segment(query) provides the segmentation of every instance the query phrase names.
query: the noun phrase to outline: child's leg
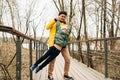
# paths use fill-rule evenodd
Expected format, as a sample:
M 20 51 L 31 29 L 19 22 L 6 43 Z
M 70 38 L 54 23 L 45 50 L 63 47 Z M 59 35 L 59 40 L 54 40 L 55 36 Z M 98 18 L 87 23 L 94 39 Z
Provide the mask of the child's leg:
M 36 73 L 48 64 L 50 63 L 48 62 L 50 62 L 54 59 L 59 55 L 60 51 L 54 47 L 53 51 L 52 52 L 54 53 L 50 53 L 50 56 L 45 60 L 47 61 L 45 61 L 36 69 Z
M 40 58 L 38 58 L 40 59 L 36 61 L 35 64 L 30 67 L 31 70 L 34 70 L 38 65 L 40 63 L 49 57 L 51 53 L 54 53 L 52 51 L 54 47 L 53 47 L 49 48 L 49 50 Z
M 41 57 L 36 61 L 34 65 L 37 65 L 46 59 L 47 59 L 48 55 L 49 57 L 52 52 L 53 54 L 52 49 L 54 47 L 50 47 L 52 48 L 48 48 L 50 49 Z

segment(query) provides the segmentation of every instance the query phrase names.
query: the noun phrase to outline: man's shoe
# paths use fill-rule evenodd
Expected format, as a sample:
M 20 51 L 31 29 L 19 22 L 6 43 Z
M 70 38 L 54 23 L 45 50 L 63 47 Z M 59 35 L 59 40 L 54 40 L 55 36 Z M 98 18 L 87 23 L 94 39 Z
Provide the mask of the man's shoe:
M 64 75 L 64 79 L 67 80 L 75 80 L 73 78 L 67 75 Z
M 32 65 L 30 68 L 32 71 L 38 66 L 36 65 Z
M 51 76 L 48 76 L 48 80 L 53 80 L 55 79 Z

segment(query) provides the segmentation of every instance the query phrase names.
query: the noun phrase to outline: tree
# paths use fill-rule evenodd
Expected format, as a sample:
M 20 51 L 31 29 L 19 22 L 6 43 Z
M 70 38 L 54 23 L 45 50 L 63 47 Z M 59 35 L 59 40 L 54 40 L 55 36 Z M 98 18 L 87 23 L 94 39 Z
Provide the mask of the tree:
M 119 36 L 118 35 L 118 30 L 120 33 L 119 29 L 120 31 L 120 26 L 119 28 L 120 22 L 120 0 L 118 3 L 118 9 L 117 7 L 118 12 L 117 25 L 115 32 L 115 37 Z

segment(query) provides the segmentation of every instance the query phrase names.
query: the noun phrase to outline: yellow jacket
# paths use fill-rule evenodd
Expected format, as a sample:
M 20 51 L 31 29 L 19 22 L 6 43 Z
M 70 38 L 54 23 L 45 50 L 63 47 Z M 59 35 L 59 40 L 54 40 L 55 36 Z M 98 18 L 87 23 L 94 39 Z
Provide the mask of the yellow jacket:
M 54 45 L 54 39 L 56 32 L 56 21 L 54 19 L 52 20 L 46 25 L 46 29 L 51 31 L 49 33 L 48 46 L 50 47 Z M 60 22 L 60 26 L 63 27 L 67 27 L 67 24 Z

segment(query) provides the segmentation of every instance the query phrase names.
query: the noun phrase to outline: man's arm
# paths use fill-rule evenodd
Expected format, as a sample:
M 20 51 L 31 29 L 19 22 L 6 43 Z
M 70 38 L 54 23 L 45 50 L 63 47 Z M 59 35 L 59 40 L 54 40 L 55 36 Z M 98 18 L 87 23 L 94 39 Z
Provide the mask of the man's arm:
M 46 29 L 49 30 L 51 27 L 52 29 L 52 26 L 56 23 L 55 19 L 53 19 L 46 25 Z

